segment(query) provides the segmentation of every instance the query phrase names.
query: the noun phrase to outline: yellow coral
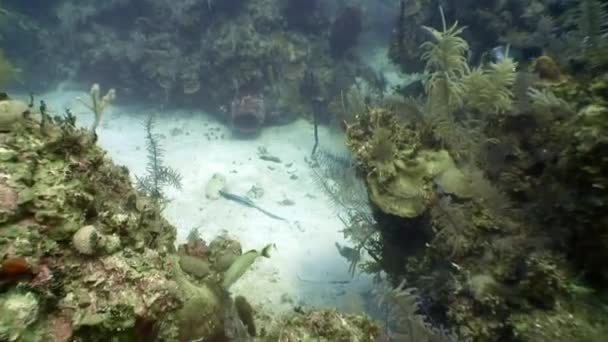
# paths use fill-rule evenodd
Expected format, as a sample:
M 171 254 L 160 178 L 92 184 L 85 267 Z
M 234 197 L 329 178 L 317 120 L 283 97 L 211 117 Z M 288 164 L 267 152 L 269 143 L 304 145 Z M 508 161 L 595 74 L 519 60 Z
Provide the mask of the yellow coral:
M 423 213 L 427 207 L 434 189 L 433 182 L 440 186 L 444 192 L 454 194 L 460 197 L 470 197 L 470 189 L 468 181 L 464 175 L 455 165 L 448 152 L 444 150 L 436 151 L 425 150 L 419 153 L 417 157 L 407 160 L 394 160 L 395 173 L 391 179 L 383 181 L 372 173 L 368 175 L 367 180 L 370 193 L 370 198 L 383 212 L 403 217 L 416 217 Z

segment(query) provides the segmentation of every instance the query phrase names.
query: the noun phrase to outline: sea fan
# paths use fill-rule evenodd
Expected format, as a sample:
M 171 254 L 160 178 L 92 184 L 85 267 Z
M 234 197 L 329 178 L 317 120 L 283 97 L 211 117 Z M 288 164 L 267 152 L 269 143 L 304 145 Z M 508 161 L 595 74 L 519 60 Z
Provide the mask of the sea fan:
M 347 156 L 341 156 L 325 151 L 319 151 L 315 156 L 316 166 L 313 170 L 315 176 L 314 178 L 317 185 L 328 197 L 337 211 L 348 210 L 361 210 L 370 212 L 366 187 L 363 181 L 356 174 L 356 166 L 354 160 Z
M 154 123 L 153 117 L 151 115 L 145 123 L 146 137 L 147 142 L 148 161 L 146 169 L 147 173 L 144 177 L 136 177 L 138 189 L 153 199 L 160 204 L 167 201 L 163 191 L 163 187 L 168 186 L 172 186 L 177 189 L 181 189 L 181 175 L 174 169 L 164 165 L 163 160 L 164 151 L 159 142 L 160 136 L 153 133 Z
M 449 196 L 445 196 L 438 201 L 436 206 L 432 207 L 431 214 L 435 233 L 434 244 L 439 245 L 447 251 L 450 258 L 461 258 L 471 252 L 471 236 L 469 227 L 470 217 L 467 217 L 464 205 L 454 203 Z
M 373 217 L 365 183 L 357 176 L 355 163 L 351 158 L 337 155 L 324 151 L 319 151 L 316 155 L 316 165 L 313 169 L 314 177 L 317 186 L 325 193 L 332 203 L 337 214 L 344 226 L 343 234 L 356 246 L 352 250 L 359 254 L 359 258 L 348 258 L 351 263 L 349 272 L 354 275 L 357 265 L 360 260 L 361 250 L 365 249 L 374 259 L 376 253 L 371 250 L 370 241 L 377 232 L 375 228 L 376 222 Z
M 435 327 L 426 321 L 419 304 L 419 298 L 414 288 L 407 288 L 404 279 L 397 287 L 393 288 L 385 280 L 378 288 L 373 291 L 376 301 L 376 305 L 380 310 L 384 320 L 386 340 L 389 341 L 412 342 L 449 342 L 456 341 L 456 337 L 449 332 Z

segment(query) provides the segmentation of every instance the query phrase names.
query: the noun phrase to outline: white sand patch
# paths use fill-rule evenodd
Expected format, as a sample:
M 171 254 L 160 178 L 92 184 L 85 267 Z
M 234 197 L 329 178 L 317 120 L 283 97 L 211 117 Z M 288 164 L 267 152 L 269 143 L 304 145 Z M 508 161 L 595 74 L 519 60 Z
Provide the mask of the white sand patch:
M 260 258 L 248 273 L 233 286 L 232 292 L 246 296 L 252 303 L 263 306 L 268 310 L 279 312 L 300 304 L 350 309 L 361 293 L 371 287 L 370 277 L 360 276 L 350 279 L 347 262 L 338 254 L 334 242 L 345 243 L 341 231 L 342 225 L 324 194 L 315 186 L 311 171 L 305 160 L 309 157 L 313 144 L 312 125 L 302 119 L 289 125 L 266 128 L 258 138 L 246 140 L 233 139 L 229 130 L 211 116 L 198 112 L 164 112 L 157 117 L 155 133 L 163 135 L 161 143 L 165 151 L 165 164 L 178 170 L 183 178 L 183 188 L 180 192 L 167 188 L 167 193 L 172 200 L 164 215 L 178 228 L 178 241 L 183 241 L 192 227 L 197 227 L 206 241 L 224 232 L 240 241 L 244 250 L 260 249 L 269 243 L 275 243 L 277 247 L 270 259 Z M 147 158 L 143 122 L 151 111 L 113 107 L 108 110 L 98 130 L 99 141 L 116 163 L 127 166 L 133 175 L 144 175 Z M 224 199 L 212 200 L 205 198 L 204 187 L 215 172 L 227 176 L 227 191 L 244 196 L 253 185 L 262 188 L 265 194 L 254 202 L 271 213 L 288 219 L 288 223 L 271 218 L 256 210 Z M 80 95 L 86 100 L 86 93 L 63 92 L 43 95 L 50 109 L 59 114 L 69 107 L 78 118 L 79 125 L 91 125 L 93 115 L 74 99 Z M 343 137 L 333 134 L 322 128 L 320 132 L 321 146 L 335 150 L 343 147 Z M 258 147 L 266 148 L 269 154 L 281 158 L 281 164 L 258 159 Z M 293 201 L 294 205 L 284 205 L 277 203 L 286 199 Z M 329 282 L 351 280 L 348 284 L 333 284 Z

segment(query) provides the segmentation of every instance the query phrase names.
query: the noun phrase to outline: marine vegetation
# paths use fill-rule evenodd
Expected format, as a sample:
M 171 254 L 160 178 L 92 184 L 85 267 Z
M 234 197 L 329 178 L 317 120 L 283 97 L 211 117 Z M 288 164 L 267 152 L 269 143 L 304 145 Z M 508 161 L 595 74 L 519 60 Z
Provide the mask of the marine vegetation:
M 154 200 L 154 202 L 163 205 L 167 200 L 163 190 L 164 186 L 171 186 L 177 189 L 181 189 L 181 175 L 174 169 L 165 165 L 163 160 L 164 150 L 160 144 L 160 135 L 153 133 L 154 125 L 154 120 L 152 116 L 149 116 L 145 123 L 146 139 L 146 147 L 148 154 L 148 162 L 146 166 L 147 175 L 141 177 L 137 177 L 137 185 L 139 190 Z
M 67 81 L 113 84 L 104 97 L 95 83 L 85 104 L 96 115 L 91 129 L 80 129 L 71 110 L 56 113 L 33 94 L 27 104 L 0 91 L 0 340 L 15 341 L 252 341 L 603 341 L 608 331 L 608 6 L 605 0 L 382 0 L 255 0 L 194 1 L 3 0 L 0 10 L 0 87 L 14 86 L 25 93 Z M 176 246 L 176 229 L 161 216 L 173 188 L 182 186 L 178 171 L 165 164 L 164 152 L 151 117 L 145 124 L 148 161 L 145 174 L 133 178 L 125 168 L 115 166 L 95 143 L 96 129 L 117 91 L 126 102 L 210 111 L 235 131 L 253 138 L 268 125 L 281 125 L 299 117 L 313 121 L 315 138 L 310 164 L 319 190 L 332 201 L 348 243 L 336 243 L 337 252 L 347 259 L 352 277 L 360 270 L 385 281 L 373 294 L 382 326 L 361 315 L 345 315 L 333 310 L 295 310 L 282 317 L 269 317 L 262 307 L 229 292 L 256 263 L 266 262 L 273 240 L 243 254 L 240 242 L 223 235 L 206 242 L 195 229 L 185 242 Z M 349 153 L 337 156 L 325 150 L 323 124 L 345 129 Z M 254 207 L 238 196 L 222 192 L 227 179 L 216 173 L 206 190 L 207 199 L 227 198 Z M 379 62 L 384 53 L 404 75 Z M 381 8 L 384 15 L 374 18 L 373 11 Z M 386 52 L 383 38 L 391 39 Z
M 471 66 L 469 45 L 463 36 L 467 28 L 447 25 L 442 15 L 442 30 L 426 28 L 431 34 L 430 41 L 421 44 L 425 64 L 424 97 L 371 103 L 355 115 L 347 130 L 348 143 L 367 187 L 375 221 L 376 238 L 364 244 L 364 249 L 373 251 L 376 266 L 364 265 L 366 270 L 387 271 L 397 288 L 413 288 L 427 320 L 454 332 L 458 340 L 481 340 L 486 341 L 593 340 L 606 331 L 605 275 L 607 219 L 606 212 L 608 181 L 603 175 L 606 170 L 606 111 L 605 72 L 589 55 L 580 57 L 590 66 L 582 71 L 563 66 L 550 56 L 542 55 L 531 61 L 515 62 L 508 51 L 499 59 Z
M 354 248 L 335 244 L 341 254 L 350 262 L 349 273 L 354 277 L 364 250 L 375 260 L 379 261 L 379 250 L 372 250 L 370 242 L 378 238 L 378 232 L 376 228 L 376 224 L 369 201 L 365 184 L 357 174 L 356 165 L 351 156 L 339 156 L 326 151 L 319 151 L 314 157 L 314 161 L 311 165 L 317 187 L 326 195 L 333 205 L 337 216 L 343 224 L 343 230 L 344 236 L 355 244 Z
M 424 52 L 421 57 L 426 63 L 425 70 L 427 77 L 423 80 L 427 101 L 426 107 L 422 111 L 424 118 L 435 133 L 435 139 L 439 140 L 443 146 L 449 146 L 453 149 L 452 153 L 458 157 L 470 158 L 471 143 L 475 143 L 471 138 L 464 136 L 458 126 L 475 129 L 468 124 L 474 122 L 469 117 L 474 114 L 485 116 L 507 111 L 511 108 L 514 96 L 512 90 L 515 81 L 517 65 L 508 54 L 498 61 L 485 66 L 470 67 L 466 58 L 470 46 L 461 36 L 464 30 L 456 21 L 449 29 L 440 7 L 442 18 L 442 32 L 429 27 L 425 28 L 432 34 L 433 39 L 422 44 L 421 48 Z M 471 112 L 461 123 L 456 123 L 454 115 L 465 110 Z
M 468 72 L 468 66 L 465 54 L 468 50 L 468 45 L 466 41 L 460 37 L 464 28 L 459 27 L 457 22 L 448 28 L 442 13 L 442 31 L 438 31 L 430 27 L 425 27 L 432 35 L 435 40 L 422 43 L 421 48 L 425 51 L 420 58 L 426 61 L 425 71 L 429 74 L 428 78 L 424 81 L 425 90 L 430 101 L 429 106 L 429 111 L 443 115 L 447 117 L 452 115 L 453 111 L 459 108 L 463 103 L 466 90 L 462 84 L 462 80 Z

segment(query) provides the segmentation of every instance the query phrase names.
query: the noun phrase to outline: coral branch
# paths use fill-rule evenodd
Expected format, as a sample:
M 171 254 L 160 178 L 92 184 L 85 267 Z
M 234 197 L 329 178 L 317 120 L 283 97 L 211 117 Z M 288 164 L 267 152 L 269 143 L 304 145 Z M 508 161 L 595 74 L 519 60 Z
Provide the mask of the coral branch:
M 94 113 L 95 117 L 94 121 L 91 127 L 91 131 L 95 134 L 96 129 L 100 123 L 103 113 L 108 106 L 112 103 L 115 98 L 116 94 L 115 89 L 111 89 L 107 92 L 105 96 L 101 97 L 100 94 L 100 88 L 99 84 L 95 83 L 91 88 L 90 92 L 91 102 L 89 103 L 85 102 L 82 98 L 76 98 Z

